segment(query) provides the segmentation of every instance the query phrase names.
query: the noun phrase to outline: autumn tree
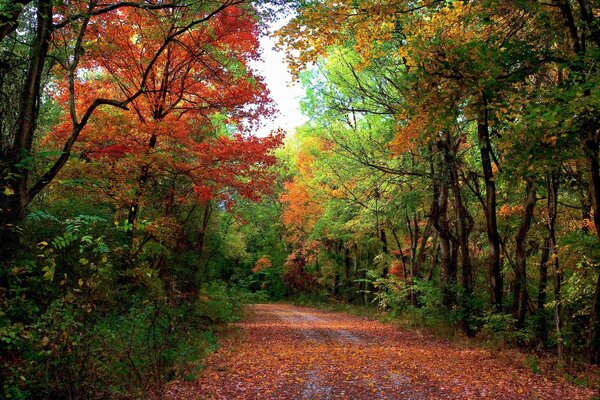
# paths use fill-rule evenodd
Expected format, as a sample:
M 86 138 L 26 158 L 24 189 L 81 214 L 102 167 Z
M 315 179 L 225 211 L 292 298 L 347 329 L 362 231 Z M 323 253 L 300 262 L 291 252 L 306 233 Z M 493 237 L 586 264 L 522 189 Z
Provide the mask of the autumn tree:
M 2 206 L 2 219 L 0 223 L 3 241 L 6 245 L 5 257 L 9 257 L 16 250 L 18 234 L 15 227 L 23 218 L 27 205 L 53 180 L 69 159 L 74 144 L 96 110 L 108 106 L 125 109 L 143 94 L 147 94 L 156 89 L 146 85 L 152 81 L 159 82 L 151 74 L 155 72 L 155 63 L 165 59 L 167 49 L 183 35 L 238 6 L 248 10 L 251 4 L 243 0 L 151 2 L 144 1 L 103 3 L 93 0 L 54 4 L 50 1 L 34 1 L 2 2 L 1 43 L 3 50 L 2 75 L 12 77 L 3 81 L 3 107 L 8 107 L 13 112 L 3 114 L 1 147 L 2 163 L 0 202 Z M 91 61 L 94 46 L 87 40 L 101 27 L 103 20 L 112 21 L 113 28 L 118 28 L 118 16 L 130 14 L 135 9 L 139 18 L 153 20 L 162 34 L 152 39 L 152 51 L 137 60 L 137 67 L 130 70 L 129 85 L 112 92 L 93 92 L 97 97 L 79 91 L 77 80 L 92 66 L 102 64 L 101 59 Z M 41 163 L 35 147 L 45 123 L 39 108 L 48 103 L 54 86 L 48 84 L 59 66 L 62 70 L 56 77 L 67 83 L 65 96 L 71 127 L 61 146 L 61 154 L 53 160 Z M 141 47 L 144 43 L 140 37 L 137 44 Z M 179 17 L 169 19 L 168 14 Z

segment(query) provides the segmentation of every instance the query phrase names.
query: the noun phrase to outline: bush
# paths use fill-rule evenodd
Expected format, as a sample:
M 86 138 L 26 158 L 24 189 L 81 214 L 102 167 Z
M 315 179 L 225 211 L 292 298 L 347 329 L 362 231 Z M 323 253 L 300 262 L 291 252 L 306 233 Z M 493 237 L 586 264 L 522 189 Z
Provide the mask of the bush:
M 518 330 L 516 327 L 516 321 L 511 314 L 497 313 L 489 311 L 479 318 L 481 325 L 481 332 L 483 337 L 487 339 L 489 343 L 501 348 L 509 346 L 523 345 L 533 342 L 535 336 L 532 331 L 533 325 L 527 329 Z
M 216 340 L 213 334 L 203 328 L 202 314 L 195 303 L 183 303 L 176 307 L 165 304 L 150 304 L 142 301 L 130 308 L 128 313 L 119 316 L 109 317 L 97 325 L 98 337 L 104 350 L 100 363 L 97 367 L 104 379 L 115 392 L 142 395 L 150 391 L 159 394 L 163 383 L 176 378 L 191 379 L 196 375 L 202 366 L 201 362 L 204 356 L 216 348 Z
M 200 289 L 196 313 L 201 318 L 207 319 L 212 323 L 223 323 L 236 322 L 240 317 L 242 305 L 243 293 L 240 289 L 233 287 L 228 287 L 224 282 L 216 281 L 208 284 Z
M 47 214 L 37 212 L 33 220 L 46 221 L 52 236 L 31 246 L 30 251 L 10 268 L 0 268 L 0 281 L 7 283 L 0 293 L 0 399 L 36 399 L 49 398 L 72 399 L 147 398 L 149 394 L 160 397 L 163 384 L 175 378 L 193 379 L 202 367 L 202 359 L 218 345 L 212 331 L 215 324 L 237 321 L 247 292 L 216 282 L 205 284 L 199 292 L 180 291 L 177 282 L 166 281 L 159 270 L 142 258 L 130 260 L 126 269 L 122 266 L 123 253 L 119 244 L 107 242 L 116 229 L 99 217 L 80 216 L 61 221 Z
M 269 299 L 272 300 L 280 300 L 286 295 L 286 289 L 282 275 L 284 270 L 280 267 L 270 267 L 268 268 L 261 269 L 249 276 L 245 281 L 243 285 L 245 287 L 251 292 L 263 294 L 261 296 L 267 295 L 262 301 Z

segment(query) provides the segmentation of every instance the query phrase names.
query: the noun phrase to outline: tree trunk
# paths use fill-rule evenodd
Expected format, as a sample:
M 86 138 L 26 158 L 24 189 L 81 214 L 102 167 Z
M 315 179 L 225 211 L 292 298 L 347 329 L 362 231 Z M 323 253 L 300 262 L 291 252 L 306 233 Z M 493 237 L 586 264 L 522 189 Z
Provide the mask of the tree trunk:
M 421 277 L 421 269 L 424 264 L 426 260 L 427 254 L 427 244 L 430 238 L 434 232 L 434 218 L 436 218 L 435 211 L 435 201 L 432 201 L 432 205 L 431 205 L 428 219 L 425 227 L 422 234 L 417 257 L 415 261 L 414 265 L 412 265 L 413 273 L 414 277 L 419 278 Z
M 498 232 L 496 210 L 496 189 L 492 167 L 491 152 L 491 147 L 489 131 L 487 101 L 486 97 L 483 93 L 483 108 L 478 118 L 478 134 L 484 179 L 486 190 L 486 205 L 485 210 L 486 224 L 489 248 L 488 259 L 488 272 L 491 304 L 496 310 L 500 309 L 502 305 L 503 285 L 500 260 L 500 238 Z
M 589 177 L 589 186 L 591 202 L 593 211 L 596 236 L 600 239 L 600 168 L 598 160 L 598 153 L 599 145 L 594 131 L 588 133 L 590 136 L 584 142 Z M 600 274 L 598 274 L 592 305 L 590 320 L 590 330 L 588 342 L 590 350 L 590 359 L 592 363 L 600 364 Z
M 544 317 L 545 313 L 544 312 L 546 301 L 546 293 L 548 278 L 548 264 L 550 252 L 550 240 L 547 234 L 542 248 L 539 269 L 539 277 L 537 303 L 537 312 L 539 316 L 537 323 L 536 332 L 537 337 L 540 342 L 545 345 L 547 343 L 548 337 L 547 323 Z
M 23 159 L 31 156 L 33 140 L 38 118 L 43 73 L 47 59 L 52 28 L 52 0 L 38 0 L 36 17 L 37 25 L 35 38 L 31 48 L 31 58 L 28 65 L 23 89 L 20 95 L 19 106 L 19 112 L 16 125 L 14 141 L 0 162 L 0 240 L 2 244 L 2 253 L 0 257 L 0 263 L 12 259 L 18 250 L 19 244 L 19 237 L 16 226 L 24 217 L 26 207 L 32 199 L 29 189 L 29 170 L 18 166 Z
M 345 273 L 344 275 L 345 277 L 346 284 L 347 286 L 350 280 L 351 260 L 350 251 L 349 247 L 347 245 L 345 246 L 344 247 L 344 259 Z
M 596 281 L 596 286 L 593 298 L 592 306 L 591 323 L 591 330 L 589 340 L 589 346 L 591 351 L 590 356 L 590 361 L 596 364 L 600 364 L 600 274 Z
M 408 297 L 411 305 L 416 306 L 418 302 L 416 294 L 412 287 L 413 283 L 414 275 L 414 265 L 412 256 L 410 262 L 410 267 L 409 274 L 407 277 L 406 270 L 407 272 L 405 256 L 402 246 L 401 242 L 394 227 L 392 225 L 391 230 L 399 251 L 399 257 L 402 264 L 405 276 L 405 280 L 408 288 Z M 411 233 L 411 244 L 412 242 L 412 229 L 410 229 Z
M 198 238 L 196 244 L 196 250 L 198 257 L 201 257 L 204 251 L 206 234 L 208 226 L 212 212 L 212 207 L 210 203 L 211 202 L 207 202 L 205 206 L 203 211 L 202 220 L 198 230 Z
M 470 323 L 470 318 L 473 314 L 472 305 L 473 282 L 472 271 L 472 266 L 469 249 L 469 237 L 473 224 L 472 219 L 463 203 L 458 170 L 458 161 L 456 158 L 456 153 L 460 145 L 460 138 L 453 143 L 448 132 L 446 135 L 445 152 L 446 163 L 450 176 L 450 182 L 452 187 L 457 227 L 457 239 L 460 251 L 461 275 L 461 283 L 463 294 L 460 299 L 464 317 L 461 322 L 461 326 L 464 333 L 469 337 L 473 337 L 475 333 Z
M 548 190 L 548 218 L 547 222 L 549 243 L 550 263 L 553 267 L 554 301 L 554 318 L 557 341 L 557 353 L 560 362 L 563 358 L 562 318 L 561 315 L 561 296 L 562 274 L 559 267 L 559 261 L 556 246 L 556 239 L 555 226 L 557 213 L 559 178 L 557 170 L 547 175 L 546 179 Z
M 568 0 L 554 0 L 554 4 L 560 11 L 563 21 L 563 27 L 568 36 L 572 50 L 575 56 L 571 66 L 573 71 L 579 74 L 580 83 L 585 83 L 587 71 L 582 71 L 582 65 L 580 60 L 586 56 L 586 45 L 585 41 L 588 37 L 598 46 L 600 46 L 600 29 L 589 1 L 585 0 L 578 0 L 581 21 L 575 21 L 575 14 L 572 9 L 571 4 Z M 579 134 L 581 143 L 584 150 L 587 165 L 589 184 L 589 192 L 594 218 L 596 237 L 600 240 L 600 173 L 598 159 L 598 138 L 596 116 L 587 113 L 581 116 L 582 121 Z M 600 364 L 600 273 L 598 274 L 590 318 L 590 330 L 588 338 L 588 344 L 591 362 Z M 587 87 L 584 91 L 584 97 L 591 96 L 591 90 Z M 583 34 L 579 33 L 579 23 L 581 23 Z
M 527 291 L 527 258 L 525 246 L 528 233 L 530 228 L 536 201 L 536 192 L 531 178 L 526 178 L 526 197 L 524 207 L 524 211 L 519 230 L 516 236 L 516 258 L 515 279 L 513 285 L 513 317 L 516 319 L 518 328 L 523 328 L 527 309 L 528 292 Z
M 134 199 L 130 205 L 128 215 L 128 223 L 131 229 L 130 234 L 132 241 L 133 239 L 134 229 L 139 211 L 139 200 L 142 196 L 144 187 L 146 183 L 150 177 L 149 164 L 144 164 L 140 170 L 140 174 L 138 178 L 138 186 L 134 195 Z M 148 151 L 150 151 L 156 147 L 157 141 L 157 137 L 154 133 L 150 138 L 148 145 Z
M 379 237 L 382 244 L 382 251 L 384 254 L 388 254 L 388 244 L 385 229 L 381 228 L 379 232 Z M 387 264 L 386 264 L 383 269 L 382 273 L 382 277 L 385 278 L 388 276 L 388 269 Z
M 441 281 L 443 302 L 446 307 L 450 307 L 454 304 L 453 287 L 452 287 L 456 280 L 456 264 L 453 262 L 451 233 L 449 223 L 447 218 L 448 202 L 448 184 L 447 179 L 442 179 L 439 188 L 439 195 L 437 200 L 438 204 L 438 216 L 437 220 L 434 224 L 438 232 L 440 250 L 441 270 Z

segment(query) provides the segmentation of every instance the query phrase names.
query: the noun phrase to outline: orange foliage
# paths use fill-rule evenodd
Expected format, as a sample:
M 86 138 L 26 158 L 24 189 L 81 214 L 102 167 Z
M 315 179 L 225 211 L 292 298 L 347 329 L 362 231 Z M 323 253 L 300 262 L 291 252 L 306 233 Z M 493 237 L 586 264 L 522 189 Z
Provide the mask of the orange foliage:
M 262 270 L 272 267 L 272 263 L 266 256 L 262 256 L 256 263 L 252 270 L 252 272 L 257 273 Z
M 503 204 L 498 211 L 498 216 L 502 217 L 507 218 L 511 216 L 522 214 L 524 211 L 524 205 L 520 204 L 513 206 L 509 206 L 511 205 Z
M 284 183 L 284 191 L 279 199 L 285 206 L 282 215 L 282 220 L 287 232 L 286 239 L 291 243 L 295 243 L 303 239 L 306 234 L 310 232 L 323 212 L 322 206 L 317 202 L 312 199 L 307 187 L 298 180 L 299 179 L 295 177 L 293 181 Z
M 398 155 L 415 149 L 417 144 L 417 139 L 419 135 L 427 132 L 428 130 L 429 120 L 423 115 L 419 115 L 409 120 L 406 125 L 399 128 L 398 129 L 394 138 L 390 143 L 390 148 L 394 154 Z
M 394 260 L 391 264 L 389 271 L 390 275 L 394 276 L 400 279 L 404 279 L 405 277 L 403 264 L 399 261 L 398 260 Z

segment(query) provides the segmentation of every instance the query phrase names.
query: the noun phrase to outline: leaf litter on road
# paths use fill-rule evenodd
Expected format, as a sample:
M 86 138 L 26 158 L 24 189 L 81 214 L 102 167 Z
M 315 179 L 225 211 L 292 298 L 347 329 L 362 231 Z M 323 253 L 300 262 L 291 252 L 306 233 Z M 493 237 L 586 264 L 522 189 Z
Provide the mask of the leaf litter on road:
M 241 333 L 225 339 L 222 348 L 208 359 L 206 368 L 196 382 L 176 382 L 169 387 L 166 398 L 171 400 L 186 399 L 383 399 L 501 399 L 505 400 L 530 399 L 591 399 L 595 394 L 592 389 L 576 386 L 558 378 L 549 378 L 497 357 L 486 349 L 463 348 L 457 345 L 418 333 L 400 330 L 394 326 L 339 313 L 327 312 L 311 308 L 277 304 L 249 305 L 249 317 L 238 325 Z

